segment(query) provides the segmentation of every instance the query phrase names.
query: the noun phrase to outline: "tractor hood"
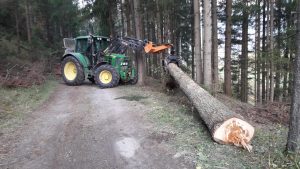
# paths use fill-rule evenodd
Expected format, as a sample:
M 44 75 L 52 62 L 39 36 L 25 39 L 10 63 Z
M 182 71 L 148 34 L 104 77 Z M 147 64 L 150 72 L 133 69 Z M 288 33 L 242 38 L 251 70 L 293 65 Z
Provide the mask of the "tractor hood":
M 112 53 L 110 56 L 113 58 L 126 58 L 128 57 L 122 54 L 118 54 Z

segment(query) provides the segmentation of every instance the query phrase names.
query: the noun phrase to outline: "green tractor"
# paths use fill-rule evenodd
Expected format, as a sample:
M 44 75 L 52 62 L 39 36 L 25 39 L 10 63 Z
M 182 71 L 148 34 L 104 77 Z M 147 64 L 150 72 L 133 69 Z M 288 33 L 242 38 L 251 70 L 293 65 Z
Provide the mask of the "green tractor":
M 101 88 L 111 88 L 117 86 L 120 82 L 134 84 L 137 82 L 138 78 L 136 69 L 133 65 L 129 58 L 130 57 L 125 56 L 125 53 L 128 47 L 129 47 L 135 50 L 139 50 L 143 49 L 144 43 L 143 41 L 130 38 L 117 38 L 113 40 L 109 38 L 102 36 L 80 36 L 74 39 L 64 38 L 64 46 L 66 49 L 62 59 L 61 66 L 62 76 L 65 83 L 72 86 L 76 85 L 80 85 L 87 79 L 94 83 L 94 82 Z

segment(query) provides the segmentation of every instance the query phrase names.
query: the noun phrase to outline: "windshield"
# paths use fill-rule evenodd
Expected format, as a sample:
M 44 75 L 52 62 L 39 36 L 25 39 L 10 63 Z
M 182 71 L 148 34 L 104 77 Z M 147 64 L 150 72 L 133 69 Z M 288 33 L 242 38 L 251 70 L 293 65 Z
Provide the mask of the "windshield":
M 109 41 L 108 41 L 104 39 L 100 40 L 96 40 L 96 51 L 102 50 L 101 51 L 105 50 L 108 46 L 109 45 Z
M 109 46 L 109 41 L 108 39 L 100 38 L 94 38 L 94 43 L 93 41 L 94 47 L 94 52 L 97 53 L 98 51 L 102 51 L 107 48 L 108 44 Z M 86 51 L 90 49 L 90 47 L 89 49 L 90 43 L 89 45 L 88 40 L 87 38 L 83 38 L 81 39 L 77 39 L 76 42 L 76 52 L 81 53 L 83 53 L 88 52 Z
M 87 49 L 88 45 L 87 40 L 89 39 L 77 39 L 76 44 L 76 52 L 81 53 L 85 53 Z

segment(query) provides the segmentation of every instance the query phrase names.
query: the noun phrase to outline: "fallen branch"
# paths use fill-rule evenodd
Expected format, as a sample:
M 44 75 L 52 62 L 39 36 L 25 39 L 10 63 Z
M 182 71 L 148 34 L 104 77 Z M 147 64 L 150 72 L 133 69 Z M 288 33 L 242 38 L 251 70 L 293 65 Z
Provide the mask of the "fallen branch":
M 6 71 L 5 82 L 8 78 L 11 70 L 17 66 L 19 64 L 16 64 L 10 68 L 9 67 Z

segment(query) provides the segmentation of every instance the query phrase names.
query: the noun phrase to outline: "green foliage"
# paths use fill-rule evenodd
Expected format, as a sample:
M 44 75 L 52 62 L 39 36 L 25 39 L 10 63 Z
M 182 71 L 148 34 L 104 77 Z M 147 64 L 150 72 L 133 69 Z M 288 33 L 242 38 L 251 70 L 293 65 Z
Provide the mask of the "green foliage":
M 25 61 L 33 61 L 52 57 L 52 60 L 56 60 L 58 55 L 55 54 L 61 54 L 62 50 L 62 38 L 67 37 L 76 36 L 79 29 L 80 20 L 79 14 L 79 10 L 77 6 L 77 2 L 73 0 L 67 0 L 63 1 L 59 0 L 46 0 L 48 1 L 39 0 L 35 1 L 31 0 L 18 1 L 20 0 L 13 0 L 11 1 L 1 1 L 0 16 L 2 18 L 0 22 L 0 53 L 3 63 L 8 62 Z

